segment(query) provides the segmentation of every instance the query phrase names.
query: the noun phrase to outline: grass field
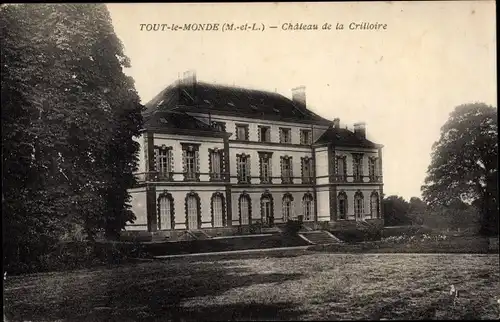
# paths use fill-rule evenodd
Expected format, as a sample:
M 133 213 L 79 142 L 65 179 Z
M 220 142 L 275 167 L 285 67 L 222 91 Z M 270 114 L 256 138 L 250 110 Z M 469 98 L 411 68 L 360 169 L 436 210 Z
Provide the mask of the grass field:
M 485 254 L 359 254 L 303 253 L 297 256 L 220 260 L 180 259 L 126 265 L 114 268 L 40 274 L 11 277 L 5 282 L 4 301 L 6 316 L 9 321 L 175 321 L 208 320 L 280 320 L 387 319 L 497 319 L 500 315 L 500 293 L 498 256 Z M 451 283 L 462 291 L 460 297 L 453 302 L 448 293 Z

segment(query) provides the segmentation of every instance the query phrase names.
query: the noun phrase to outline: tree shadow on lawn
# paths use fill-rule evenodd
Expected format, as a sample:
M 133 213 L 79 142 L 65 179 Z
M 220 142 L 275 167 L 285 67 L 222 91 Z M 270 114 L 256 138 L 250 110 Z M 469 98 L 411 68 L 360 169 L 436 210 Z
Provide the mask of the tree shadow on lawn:
M 28 320 L 32 321 L 49 320 L 94 321 L 161 321 L 172 320 L 177 321 L 200 320 L 265 320 L 274 319 L 293 320 L 303 313 L 296 310 L 294 303 L 259 303 L 258 297 L 252 301 L 242 301 L 238 298 L 224 305 L 210 305 L 211 298 L 234 288 L 247 287 L 255 284 L 278 283 L 301 278 L 302 274 L 257 274 L 242 266 L 232 267 L 229 262 L 166 261 L 124 266 L 115 269 L 88 271 L 77 271 L 48 276 L 45 281 L 37 283 L 36 289 L 13 291 L 6 290 L 5 299 L 5 309 L 8 321 Z M 208 305 L 182 306 L 182 302 L 192 297 L 201 298 Z M 27 279 L 26 284 L 30 282 L 28 277 L 21 277 Z

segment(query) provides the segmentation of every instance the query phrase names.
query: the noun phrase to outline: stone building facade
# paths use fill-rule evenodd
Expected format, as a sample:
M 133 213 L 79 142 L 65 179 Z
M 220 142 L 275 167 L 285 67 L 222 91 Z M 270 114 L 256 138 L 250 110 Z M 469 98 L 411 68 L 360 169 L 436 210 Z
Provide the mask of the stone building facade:
M 183 78 L 165 89 L 146 105 L 144 129 L 137 140 L 140 145 L 139 157 L 138 186 L 130 190 L 132 198 L 132 208 L 138 220 L 127 226 L 127 230 L 158 232 L 175 237 L 177 232 L 201 230 L 207 234 L 237 233 L 256 224 L 266 227 L 278 226 L 290 219 L 301 218 L 306 226 L 317 227 L 320 223 L 332 226 L 348 226 L 360 221 L 382 224 L 381 198 L 383 193 L 382 166 L 382 146 L 367 139 L 364 123 L 354 124 L 354 132 L 341 127 L 339 119 L 329 121 L 312 112 L 306 105 L 305 87 L 294 88 L 290 99 L 276 93 L 197 82 L 195 73 L 186 73 Z

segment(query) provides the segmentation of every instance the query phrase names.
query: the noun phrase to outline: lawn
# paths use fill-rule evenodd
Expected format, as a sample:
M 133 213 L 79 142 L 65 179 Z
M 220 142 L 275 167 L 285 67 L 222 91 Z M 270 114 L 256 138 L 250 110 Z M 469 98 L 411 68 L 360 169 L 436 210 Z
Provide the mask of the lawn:
M 4 306 L 8 321 L 141 321 L 258 320 L 398 319 L 497 319 L 500 315 L 500 293 L 498 255 L 485 254 L 341 254 L 302 252 L 293 256 L 267 257 L 236 259 L 191 258 L 130 264 L 113 268 L 16 276 L 6 279 L 4 293 Z M 451 283 L 463 292 L 454 304 L 448 293 Z

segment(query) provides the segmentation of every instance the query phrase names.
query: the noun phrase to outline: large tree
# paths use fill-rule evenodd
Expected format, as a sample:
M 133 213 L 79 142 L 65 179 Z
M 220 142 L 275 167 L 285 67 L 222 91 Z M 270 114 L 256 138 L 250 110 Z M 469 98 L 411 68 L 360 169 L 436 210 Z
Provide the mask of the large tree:
M 9 251 L 26 242 L 28 249 L 38 244 L 38 236 L 51 236 L 55 238 L 72 223 L 82 225 L 90 236 L 103 229 L 111 235 L 122 229 L 126 222 L 135 219 L 128 206 L 129 196 L 126 190 L 135 182 L 132 173 L 135 169 L 137 145 L 131 137 L 137 135 L 141 125 L 141 105 L 132 80 L 123 73 L 123 68 L 130 66 L 121 43 L 114 33 L 109 14 L 104 4 L 70 4 L 30 5 L 22 4 L 1 7 L 2 75 L 2 117 L 3 181 L 5 199 L 3 203 L 5 230 L 10 231 L 16 230 L 16 235 L 9 238 Z
M 425 184 L 422 188 L 424 200 L 431 206 L 449 206 L 455 204 L 459 201 L 464 201 L 478 205 L 482 214 L 482 231 L 485 235 L 498 233 L 498 134 L 497 108 L 481 103 L 459 105 L 450 115 L 448 121 L 441 127 L 441 135 L 438 141 L 434 143 L 432 150 L 432 160 L 428 169 Z

